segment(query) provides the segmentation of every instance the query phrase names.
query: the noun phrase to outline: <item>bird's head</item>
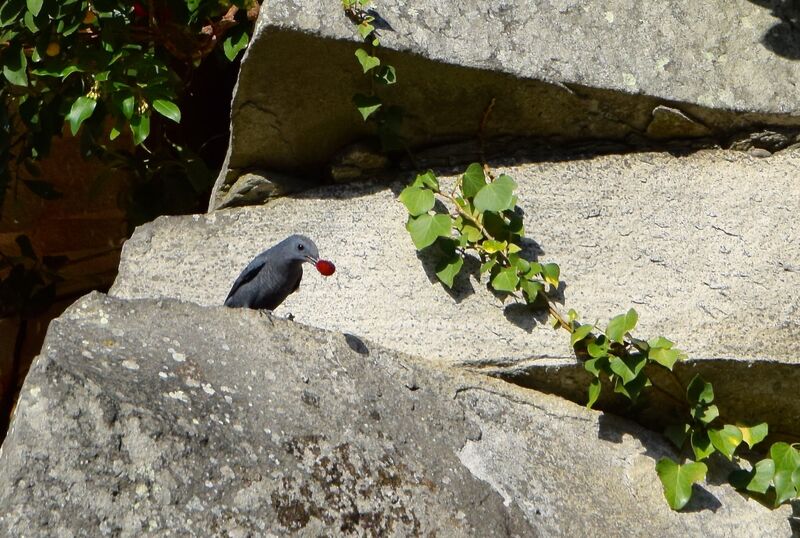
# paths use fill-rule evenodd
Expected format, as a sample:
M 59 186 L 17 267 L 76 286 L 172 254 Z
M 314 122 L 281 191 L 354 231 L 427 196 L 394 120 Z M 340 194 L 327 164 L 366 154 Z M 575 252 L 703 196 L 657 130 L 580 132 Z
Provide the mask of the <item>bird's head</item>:
M 312 240 L 305 236 L 301 235 L 293 235 L 283 241 L 282 249 L 286 254 L 288 259 L 295 262 L 307 262 L 316 265 L 319 259 L 319 255 L 317 247 Z

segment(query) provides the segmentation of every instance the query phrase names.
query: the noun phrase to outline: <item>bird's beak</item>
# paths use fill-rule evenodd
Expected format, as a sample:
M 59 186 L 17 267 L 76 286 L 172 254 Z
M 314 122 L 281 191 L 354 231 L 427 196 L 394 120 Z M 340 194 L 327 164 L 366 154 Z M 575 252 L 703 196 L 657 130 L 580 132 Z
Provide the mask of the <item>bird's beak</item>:
M 313 265 L 316 266 L 318 260 L 319 259 L 309 255 L 306 255 L 305 257 L 308 262 Z

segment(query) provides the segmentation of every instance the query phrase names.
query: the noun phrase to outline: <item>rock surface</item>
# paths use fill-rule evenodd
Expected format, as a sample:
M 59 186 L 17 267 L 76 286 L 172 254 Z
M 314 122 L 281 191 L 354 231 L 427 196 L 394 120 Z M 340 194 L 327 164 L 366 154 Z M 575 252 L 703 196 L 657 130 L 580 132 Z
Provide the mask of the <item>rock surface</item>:
M 698 486 L 686 513 L 671 512 L 664 501 L 654 468 L 655 459 L 671 453 L 662 439 L 631 423 L 582 408 L 561 399 L 435 365 L 357 339 L 242 310 L 210 308 L 164 300 L 125 301 L 95 294 L 83 298 L 51 325 L 46 344 L 27 379 L 9 436 L 0 452 L 0 532 L 3 536 L 156 535 L 239 536 L 301 534 L 445 536 L 705 535 L 789 536 L 791 508 L 769 509 L 717 483 L 728 470 L 712 469 L 709 483 Z
M 721 142 L 738 130 L 751 131 L 763 125 L 800 127 L 796 82 L 800 77 L 800 46 L 795 33 L 769 34 L 778 20 L 766 8 L 753 2 L 716 0 L 708 2 L 618 0 L 603 2 L 509 0 L 502 2 L 417 2 L 412 6 L 401 0 L 383 0 L 376 5 L 381 38 L 381 58 L 397 68 L 398 83 L 381 91 L 385 103 L 405 107 L 403 134 L 411 147 L 425 147 L 456 139 L 475 139 L 487 106 L 495 102 L 482 134 L 488 138 L 504 135 L 535 136 L 563 143 L 574 140 L 661 141 L 672 138 L 710 137 Z M 369 85 L 353 55 L 357 34 L 338 3 L 325 0 L 266 1 L 242 66 L 232 110 L 231 140 L 227 163 L 215 186 L 210 208 L 251 203 L 252 189 L 238 193 L 240 175 L 260 169 L 274 185 L 262 191 L 291 190 L 300 175 L 317 184 L 329 173 L 328 165 L 343 148 L 373 133 L 352 105 L 351 96 L 367 91 Z
M 782 152 L 768 159 L 754 159 L 740 152 L 705 151 L 684 157 L 645 153 L 568 162 L 499 167 L 520 182 L 519 202 L 524 210 L 527 235 L 539 244 L 528 252 L 561 265 L 566 309 L 575 308 L 585 320 L 606 323 L 609 318 L 634 306 L 640 314 L 640 336 L 667 335 L 699 363 L 685 363 L 678 372 L 685 383 L 698 371 L 714 384 L 721 407 L 741 419 L 767 420 L 777 430 L 796 433 L 800 427 L 800 401 L 774 398 L 774 394 L 800 394 L 800 358 L 796 351 L 800 331 L 800 223 L 792 217 L 800 211 L 800 152 Z M 289 297 L 276 313 L 292 313 L 302 323 L 360 335 L 400 351 L 465 364 L 528 386 L 584 402 L 588 376 L 576 362 L 565 334 L 555 332 L 523 305 L 503 304 L 472 276 L 461 278 L 452 293 L 435 283 L 434 262 L 425 256 L 418 257 L 404 227 L 407 213 L 395 197 L 404 184 L 329 187 L 273 202 L 264 207 L 219 211 L 204 216 L 164 217 L 139 229 L 125 246 L 119 275 L 110 293 L 123 298 L 172 297 L 207 305 L 221 304 L 238 273 L 254 255 L 291 233 L 307 233 L 337 266 L 337 273 L 327 280 L 308 266 L 299 292 Z

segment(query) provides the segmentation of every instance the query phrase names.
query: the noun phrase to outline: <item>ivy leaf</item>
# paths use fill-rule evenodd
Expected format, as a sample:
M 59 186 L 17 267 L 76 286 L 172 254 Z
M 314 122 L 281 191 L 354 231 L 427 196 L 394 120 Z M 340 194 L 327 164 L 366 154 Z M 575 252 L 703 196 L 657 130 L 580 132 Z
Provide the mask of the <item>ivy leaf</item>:
M 494 181 L 482 187 L 475 196 L 474 201 L 476 209 L 480 212 L 500 212 L 510 208 L 513 204 L 513 191 L 517 185 L 508 175 L 502 175 Z
M 32 192 L 39 197 L 46 200 L 53 200 L 63 198 L 63 193 L 57 190 L 52 183 L 46 181 L 30 180 L 23 180 L 23 184 Z
M 609 348 L 609 344 L 607 339 L 604 335 L 600 335 L 598 338 L 588 344 L 587 349 L 588 354 L 595 358 L 603 357 L 608 355 Z
M 368 36 L 374 32 L 375 28 L 373 25 L 366 21 L 364 21 L 359 24 L 358 28 L 358 32 L 362 39 L 367 39 Z
M 483 248 L 487 253 L 492 254 L 499 252 L 504 251 L 507 245 L 505 241 L 500 242 L 495 240 L 487 240 L 482 243 Z
M 690 424 L 672 424 L 666 427 L 664 431 L 664 435 L 680 450 L 683 446 L 691 430 Z
M 134 115 L 130 121 L 130 128 L 133 134 L 134 144 L 137 145 L 141 144 L 149 135 L 150 131 L 150 118 L 148 114 Z
M 792 479 L 793 474 L 800 464 L 800 454 L 795 448 L 788 444 L 783 442 L 778 442 L 773 444 L 770 450 L 770 456 L 775 465 L 775 473 L 773 479 L 776 492 L 775 507 L 783 503 L 783 502 L 796 496 L 797 492 L 796 486 Z
M 691 414 L 694 419 L 706 424 L 708 424 L 718 417 L 719 415 L 718 407 L 715 405 L 699 404 L 692 407 Z
M 353 102 L 365 121 L 383 105 L 377 96 L 368 96 L 361 94 L 356 94 L 353 98 Z
M 650 359 L 670 370 L 672 370 L 680 355 L 680 351 L 673 349 L 667 349 L 658 347 L 656 348 L 651 348 L 648 355 Z
M 449 288 L 453 288 L 454 279 L 458 274 L 462 268 L 465 260 L 455 252 L 452 258 L 443 260 L 438 266 L 436 274 L 440 281 Z
M 729 475 L 729 480 L 732 485 L 738 489 L 745 489 L 749 491 L 758 493 L 765 494 L 769 488 L 773 479 L 775 470 L 775 465 L 773 460 L 766 458 L 756 463 L 751 471 L 747 471 L 742 469 L 734 471 Z
M 419 250 L 423 249 L 433 244 L 438 237 L 445 237 L 449 236 L 452 224 L 452 220 L 450 216 L 445 214 L 429 215 L 431 214 L 424 214 L 417 217 L 409 217 L 406 227 L 410 234 L 415 247 Z
M 180 123 L 181 117 L 181 113 L 179 107 L 173 102 L 163 99 L 155 99 L 152 104 L 154 109 L 163 116 L 177 123 Z
M 611 370 L 621 378 L 624 384 L 626 385 L 634 380 L 639 374 L 646 363 L 646 358 L 642 356 L 628 356 L 623 358 L 613 355 L 609 357 L 609 362 Z
M 669 340 L 662 336 L 657 337 L 648 341 L 650 348 L 654 348 L 671 349 L 674 344 Z
M 396 71 L 394 67 L 390 65 L 380 66 L 380 69 L 376 72 L 375 77 L 376 80 L 385 85 L 390 85 L 396 83 L 397 79 L 396 75 Z
M 680 510 L 687 504 L 691 497 L 692 487 L 695 483 L 702 481 L 705 477 L 707 472 L 707 466 L 701 462 L 692 462 L 680 465 L 668 458 L 661 458 L 656 465 L 656 471 L 662 484 L 665 497 L 670 507 L 674 510 Z
M 19 43 L 14 43 L 8 47 L 3 55 L 3 74 L 7 81 L 11 84 L 19 86 L 28 86 L 27 70 L 27 59 Z
M 707 404 L 711 403 L 714 399 L 713 386 L 709 383 L 705 382 L 698 373 L 690 382 L 687 388 L 687 397 L 690 403 L 694 404 L 703 403 Z
M 742 432 L 735 425 L 726 425 L 721 429 L 709 429 L 708 434 L 709 438 L 716 449 L 728 459 L 732 460 L 733 453 L 742 441 Z
M 471 225 L 465 224 L 462 229 L 462 233 L 466 235 L 468 240 L 474 243 L 479 241 L 483 236 L 482 232 L 477 228 Z
M 700 430 L 696 430 L 691 433 L 690 444 L 697 460 L 701 460 L 706 458 L 712 454 L 715 450 L 715 449 L 708 436 L 707 432 Z
M 592 333 L 593 326 L 588 324 L 577 326 L 570 336 L 570 342 L 573 347 Z
M 357 58 L 362 68 L 364 73 L 366 73 L 372 69 L 376 68 L 381 64 L 380 59 L 376 57 L 369 54 L 366 50 L 360 48 L 355 51 L 355 55 Z
M 96 100 L 86 96 L 81 96 L 74 101 L 69 112 L 66 117 L 70 124 L 70 128 L 73 135 L 76 135 L 82 123 L 91 116 L 95 109 L 96 105 Z
M 594 378 L 591 382 L 588 388 L 588 399 L 586 407 L 591 409 L 601 393 L 602 384 L 599 378 Z
M 609 339 L 618 343 L 623 343 L 624 335 L 635 328 L 638 318 L 637 312 L 632 307 L 626 314 L 622 314 L 614 317 L 610 321 L 605 332 Z
M 434 207 L 435 201 L 434 193 L 430 189 L 411 186 L 406 188 L 399 194 L 399 200 L 404 204 L 411 215 L 415 217 L 428 212 Z
M 768 425 L 765 421 L 761 423 L 753 426 L 745 426 L 740 424 L 736 424 L 742 433 L 743 441 L 751 448 L 764 439 L 765 439 L 768 434 Z
M 27 7 L 29 12 L 34 16 L 38 16 L 42 8 L 43 0 L 27 0 Z
M 470 198 L 474 197 L 486 184 L 485 173 L 483 167 L 478 163 L 471 163 L 468 167 L 463 176 L 461 186 L 462 192 L 465 197 Z
M 520 280 L 520 287 L 524 292 L 528 302 L 531 303 L 535 301 L 538 296 L 544 289 L 544 287 L 541 282 L 536 281 L 525 278 Z
M 226 37 L 223 43 L 223 50 L 224 54 L 229 61 L 233 61 L 237 57 L 239 53 L 247 47 L 249 40 L 249 36 L 244 26 L 241 26 L 233 30 L 230 35 Z
M 610 371 L 608 357 L 598 357 L 600 358 L 591 359 L 584 362 L 584 367 L 587 372 L 591 373 L 594 377 L 599 378 L 601 372 L 609 373 Z
M 510 267 L 501 270 L 491 281 L 492 287 L 497 291 L 513 292 L 516 291 L 519 281 L 519 277 L 515 268 Z
M 560 270 L 559 266 L 555 263 L 548 263 L 541 266 L 541 272 L 543 276 L 545 281 L 550 284 L 554 287 L 558 287 L 559 284 Z
M 480 271 L 481 275 L 492 270 L 492 269 L 497 263 L 497 262 L 496 258 L 491 258 L 488 260 L 480 266 Z
M 417 175 L 414 181 L 411 186 L 416 187 L 421 187 L 426 186 L 435 192 L 438 192 L 440 188 L 438 180 L 435 174 L 430 170 L 425 172 Z

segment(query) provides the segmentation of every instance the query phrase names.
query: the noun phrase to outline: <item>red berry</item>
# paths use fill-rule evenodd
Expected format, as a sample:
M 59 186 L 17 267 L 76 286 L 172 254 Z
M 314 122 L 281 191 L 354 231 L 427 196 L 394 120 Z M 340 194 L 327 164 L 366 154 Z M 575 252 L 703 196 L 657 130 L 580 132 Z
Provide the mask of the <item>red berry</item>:
M 335 271 L 335 267 L 333 263 L 327 260 L 321 259 L 317 261 L 316 266 L 317 270 L 324 276 L 328 276 L 332 275 Z

